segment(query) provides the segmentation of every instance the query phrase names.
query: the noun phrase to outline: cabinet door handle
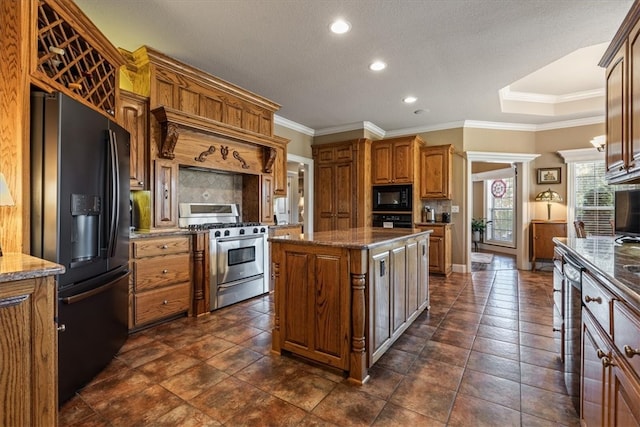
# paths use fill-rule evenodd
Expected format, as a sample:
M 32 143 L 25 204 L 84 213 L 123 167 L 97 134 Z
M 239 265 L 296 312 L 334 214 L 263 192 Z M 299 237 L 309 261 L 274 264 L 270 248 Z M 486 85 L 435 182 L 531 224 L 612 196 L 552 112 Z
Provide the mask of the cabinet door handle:
M 162 304 L 165 305 L 169 304 L 168 303 L 168 300 L 164 299 L 166 300 L 163 300 Z
M 636 355 L 640 355 L 640 349 L 635 349 L 628 345 L 625 345 L 623 348 L 626 356 L 629 358 L 631 358 L 635 356 Z
M 599 349 L 597 349 L 596 353 L 598 358 L 601 359 L 607 355 L 603 350 Z
M 423 245 L 422 248 L 422 255 L 425 256 L 426 254 L 426 245 Z
M 561 329 L 559 328 L 553 328 L 552 331 L 555 332 L 561 332 Z
M 144 184 L 144 182 L 142 181 L 138 181 L 138 185 L 143 186 Z
M 601 360 L 603 367 L 607 368 L 608 367 L 612 366 L 616 366 L 616 364 L 612 362 L 610 358 L 605 356 Z
M 381 277 L 385 276 L 386 272 L 386 265 L 384 260 L 381 260 L 380 263 L 380 277 Z
M 167 269 L 163 269 L 162 272 L 163 274 L 167 274 L 168 272 L 168 270 Z
M 166 201 L 169 197 L 169 189 L 166 183 L 164 185 L 164 197 Z
M 553 289 L 554 294 L 556 292 L 561 292 L 561 289 Z
M 592 297 L 588 295 L 585 296 L 585 301 L 586 303 L 593 302 L 600 304 L 602 303 L 602 298 L 598 296 L 599 297 Z

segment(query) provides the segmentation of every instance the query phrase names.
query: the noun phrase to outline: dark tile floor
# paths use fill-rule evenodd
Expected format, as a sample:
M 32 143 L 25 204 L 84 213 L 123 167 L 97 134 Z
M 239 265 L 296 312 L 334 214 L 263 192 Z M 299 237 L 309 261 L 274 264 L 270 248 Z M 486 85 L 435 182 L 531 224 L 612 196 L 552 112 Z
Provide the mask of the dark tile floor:
M 184 318 L 131 335 L 110 366 L 60 409 L 60 426 L 278 426 L 282 425 L 317 426 L 535 426 L 580 425 L 565 389 L 552 331 L 551 272 L 535 273 L 503 268 L 486 269 L 468 274 L 452 274 L 448 279 L 431 276 L 431 305 L 370 371 L 371 380 L 363 386 L 350 385 L 339 372 L 321 368 L 291 357 L 270 354 L 273 299 L 267 295 L 219 310 L 200 318 Z

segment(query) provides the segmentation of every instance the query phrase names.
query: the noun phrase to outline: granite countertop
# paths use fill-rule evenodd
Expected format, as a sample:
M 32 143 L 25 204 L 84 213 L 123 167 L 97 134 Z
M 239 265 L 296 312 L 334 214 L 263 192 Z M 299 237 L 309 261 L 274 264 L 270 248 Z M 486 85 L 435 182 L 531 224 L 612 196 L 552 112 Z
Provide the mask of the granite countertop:
M 60 274 L 65 273 L 65 268 L 61 265 L 45 260 L 21 253 L 5 253 L 0 258 L 0 283 L 34 278 Z
M 451 224 L 453 223 L 449 223 L 434 221 L 436 222 L 419 222 L 415 223 L 415 226 L 418 227 L 427 227 L 436 225 L 441 226 L 453 225 Z
M 430 234 L 431 230 L 423 231 L 419 229 L 384 228 L 364 227 L 345 230 L 338 230 L 269 237 L 268 241 L 275 242 L 283 242 L 304 245 L 311 245 L 328 246 L 360 249 L 371 248 L 397 240 L 401 240 L 413 235 Z
M 270 229 L 289 228 L 300 227 L 304 224 L 301 223 L 289 223 L 285 224 L 269 225 L 268 228 Z
M 192 230 L 181 228 L 172 228 L 168 229 L 152 229 L 148 231 L 144 231 L 138 230 L 130 232 L 130 239 L 134 240 L 142 238 L 149 238 L 165 236 L 180 235 L 190 235 L 200 233 L 208 233 L 210 230 Z
M 552 240 L 577 257 L 580 262 L 595 275 L 599 275 L 615 287 L 612 291 L 633 304 L 636 308 L 640 310 L 640 270 L 633 271 L 625 266 L 639 266 L 635 268 L 640 269 L 640 243 L 629 243 L 617 244 L 614 237 L 595 236 L 584 238 L 562 238 L 556 237 Z

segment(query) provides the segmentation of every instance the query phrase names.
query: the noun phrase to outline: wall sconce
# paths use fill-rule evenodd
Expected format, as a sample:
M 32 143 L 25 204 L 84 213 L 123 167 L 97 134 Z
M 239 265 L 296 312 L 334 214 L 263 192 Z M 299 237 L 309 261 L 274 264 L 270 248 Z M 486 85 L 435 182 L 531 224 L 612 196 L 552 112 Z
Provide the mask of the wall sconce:
M 6 181 L 4 175 L 0 172 L 0 206 L 12 206 L 15 204 L 13 199 L 11 195 Z M 0 244 L 0 256 L 2 256 L 2 249 Z
M 535 201 L 543 201 L 547 202 L 548 220 L 550 220 L 551 204 L 553 202 L 562 202 L 562 197 L 558 193 L 554 191 L 549 188 L 549 189 L 541 192 L 535 197 Z
M 606 135 L 600 135 L 591 139 L 590 142 L 597 150 L 597 151 L 602 152 L 605 150 L 606 139 Z

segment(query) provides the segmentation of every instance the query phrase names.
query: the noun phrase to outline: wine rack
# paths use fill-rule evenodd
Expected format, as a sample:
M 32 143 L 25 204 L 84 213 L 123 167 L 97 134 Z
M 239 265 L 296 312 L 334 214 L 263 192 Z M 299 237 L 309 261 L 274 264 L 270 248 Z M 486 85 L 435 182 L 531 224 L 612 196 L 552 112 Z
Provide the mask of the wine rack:
M 61 91 L 76 98 L 80 98 L 96 108 L 113 116 L 116 109 L 116 95 L 118 64 L 113 63 L 98 49 L 96 45 L 83 36 L 86 32 L 74 27 L 64 15 L 64 11 L 54 9 L 54 3 L 40 0 L 37 7 L 37 61 L 34 73 L 37 78 L 52 89 Z

